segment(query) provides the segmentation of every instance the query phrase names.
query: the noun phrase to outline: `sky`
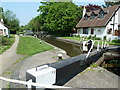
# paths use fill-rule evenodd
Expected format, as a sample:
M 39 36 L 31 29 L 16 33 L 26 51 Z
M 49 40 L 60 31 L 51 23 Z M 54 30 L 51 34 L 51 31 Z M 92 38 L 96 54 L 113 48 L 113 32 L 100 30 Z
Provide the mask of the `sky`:
M 0 6 L 2 6 L 4 10 L 5 11 L 9 9 L 10 10 L 15 14 L 16 14 L 16 16 L 19 20 L 20 21 L 20 25 L 25 25 L 33 18 L 39 14 L 41 13 L 37 12 L 38 9 L 41 4 L 41 3 L 39 2 L 43 0 L 2 0 L 4 1 L 0 2 Z M 103 5 L 104 4 L 104 0 L 73 0 L 74 3 L 79 6 L 82 5 L 86 4 L 86 5 L 90 3 L 93 4 L 99 5 Z

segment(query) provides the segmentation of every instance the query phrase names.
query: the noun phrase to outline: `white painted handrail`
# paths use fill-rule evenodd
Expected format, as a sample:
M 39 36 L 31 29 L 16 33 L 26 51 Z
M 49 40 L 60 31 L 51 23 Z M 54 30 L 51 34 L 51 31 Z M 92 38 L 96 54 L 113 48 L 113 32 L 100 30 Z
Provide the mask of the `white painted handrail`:
M 96 41 L 93 41 L 93 43 L 91 47 L 86 56 L 86 59 L 88 57 L 92 49 L 94 44 Z M 102 40 L 102 48 L 107 47 L 110 45 L 105 41 L 104 43 Z M 99 47 L 101 46 L 99 46 L 100 44 L 98 40 L 97 51 L 99 51 Z
M 40 84 L 29 81 L 27 83 L 26 81 L 22 81 L 11 79 L 10 79 L 3 77 L 0 76 L 0 79 L 6 81 L 14 83 L 17 83 L 29 86 L 30 88 L 30 86 L 34 86 L 44 88 L 49 88 L 53 89 L 54 88 L 59 88 L 57 89 L 62 88 L 73 88 L 71 87 L 58 86 L 54 85 Z
M 109 47 L 109 45 L 105 40 L 105 43 L 104 47 Z
M 97 51 L 99 51 L 99 42 L 98 40 Z
M 86 59 L 88 57 L 92 49 L 95 42 L 94 40 L 92 44 L 92 45 L 86 56 Z
M 103 43 L 104 43 L 102 40 L 102 47 L 101 48 L 105 47 L 104 46 Z

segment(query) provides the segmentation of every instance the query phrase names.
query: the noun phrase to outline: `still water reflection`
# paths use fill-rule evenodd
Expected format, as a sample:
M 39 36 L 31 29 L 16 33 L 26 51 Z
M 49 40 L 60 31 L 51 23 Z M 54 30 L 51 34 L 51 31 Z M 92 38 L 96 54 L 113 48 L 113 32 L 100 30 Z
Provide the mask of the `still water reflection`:
M 66 51 L 68 55 L 72 57 L 75 56 L 82 54 L 81 48 L 83 46 L 79 44 L 78 45 L 74 45 L 76 44 L 70 42 L 66 42 L 62 40 L 50 37 L 51 38 L 46 37 L 42 37 L 41 39 L 53 45 L 62 49 Z

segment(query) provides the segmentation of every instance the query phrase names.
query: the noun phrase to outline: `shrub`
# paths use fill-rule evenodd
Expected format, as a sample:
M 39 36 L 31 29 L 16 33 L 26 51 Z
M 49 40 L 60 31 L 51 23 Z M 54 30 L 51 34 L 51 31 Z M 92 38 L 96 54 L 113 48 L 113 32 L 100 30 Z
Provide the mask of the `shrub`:
M 88 39 L 91 39 L 92 38 L 91 34 L 89 37 L 88 35 Z
M 112 40 L 112 42 L 116 43 L 120 43 L 120 39 L 116 39 Z
M 12 45 L 13 41 L 14 40 L 10 40 L 15 37 L 11 36 L 8 38 L 9 37 L 0 36 L 0 45 L 3 46 L 8 45 Z
M 97 38 L 96 36 L 95 40 L 101 40 L 101 38 Z
M 10 38 L 4 37 L 2 37 L 2 45 L 10 45 L 11 43 L 9 39 Z

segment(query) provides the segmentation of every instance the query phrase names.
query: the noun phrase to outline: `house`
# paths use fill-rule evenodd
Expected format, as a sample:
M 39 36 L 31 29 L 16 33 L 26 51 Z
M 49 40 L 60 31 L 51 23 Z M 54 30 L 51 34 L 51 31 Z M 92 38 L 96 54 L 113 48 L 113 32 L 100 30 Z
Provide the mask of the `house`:
M 3 19 L 1 19 L 0 24 L 0 35 L 5 36 L 9 36 L 9 32 L 7 27 L 3 24 Z
M 120 39 L 120 5 L 116 5 L 116 6 L 109 7 L 100 9 L 98 10 L 94 10 L 91 12 L 85 12 L 82 19 L 79 22 L 76 26 L 77 31 L 77 35 L 80 35 L 82 37 L 87 37 L 91 35 L 92 36 L 97 35 L 95 36 L 102 39 L 102 40 L 106 39 L 112 41 L 110 40 L 116 39 Z

